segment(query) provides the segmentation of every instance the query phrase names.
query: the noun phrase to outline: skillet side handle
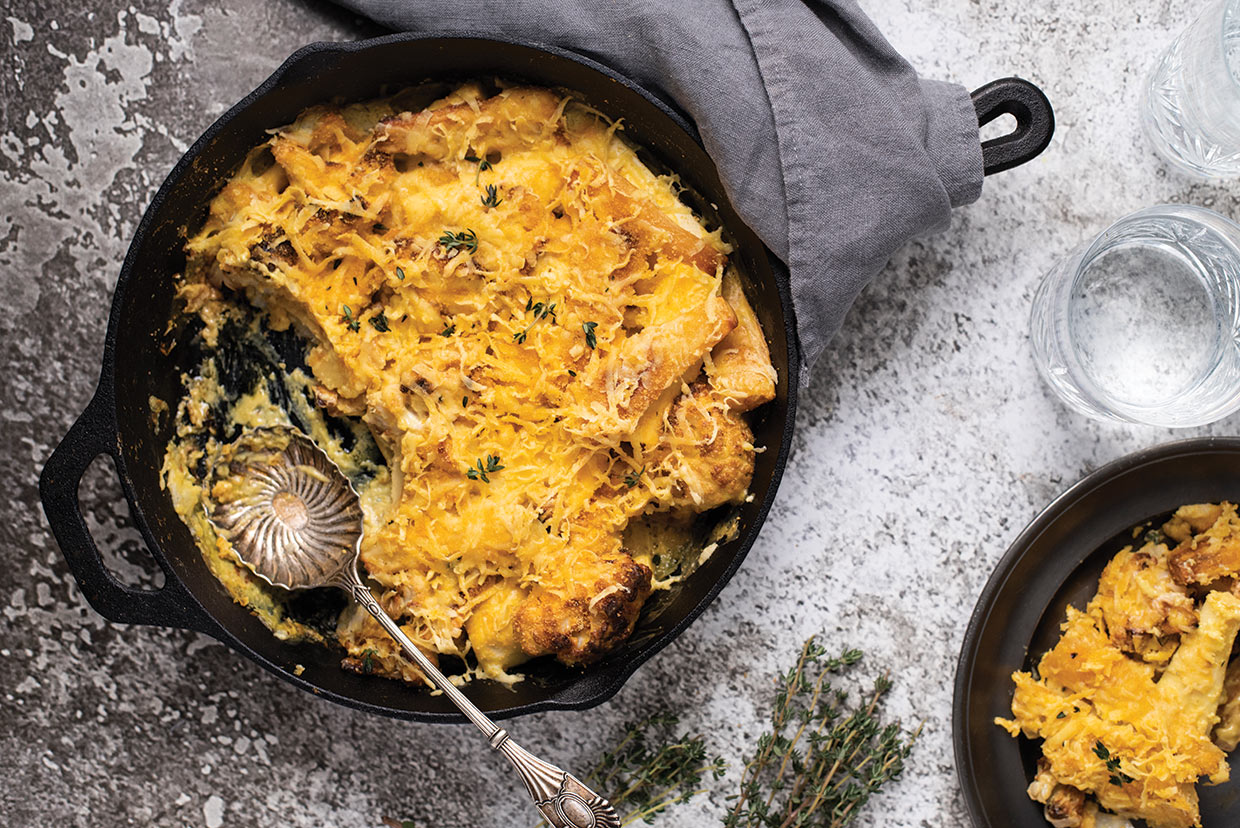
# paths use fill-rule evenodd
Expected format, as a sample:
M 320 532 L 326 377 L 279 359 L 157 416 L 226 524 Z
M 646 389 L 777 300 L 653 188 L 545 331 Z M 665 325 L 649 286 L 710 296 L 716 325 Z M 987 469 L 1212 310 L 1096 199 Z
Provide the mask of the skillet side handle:
M 978 116 L 979 127 L 984 126 L 1004 114 L 1009 114 L 1016 118 L 1017 126 L 1010 134 L 982 142 L 984 175 L 991 175 L 1023 164 L 1038 156 L 1049 144 L 1053 136 L 1055 127 L 1054 113 L 1049 101 L 1040 88 L 1028 81 L 1014 77 L 991 81 L 970 94 Z
M 113 622 L 192 629 L 214 635 L 217 627 L 159 555 L 153 556 L 165 573 L 165 585 L 159 590 L 134 589 L 121 584 L 107 569 L 81 512 L 78 495 L 81 477 L 99 455 L 107 454 L 116 461 L 118 451 L 116 430 L 109 412 L 113 408 L 110 391 L 101 386 L 92 400 L 47 461 L 40 477 L 40 494 L 45 514 L 75 580 L 90 605 L 104 617 Z

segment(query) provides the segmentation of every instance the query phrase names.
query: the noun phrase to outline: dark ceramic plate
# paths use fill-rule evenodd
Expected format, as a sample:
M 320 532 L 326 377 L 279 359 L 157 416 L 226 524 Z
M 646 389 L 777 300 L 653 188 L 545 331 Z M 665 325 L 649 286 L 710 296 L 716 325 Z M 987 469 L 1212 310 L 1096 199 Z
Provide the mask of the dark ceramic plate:
M 1058 497 L 1022 532 L 999 563 L 983 591 L 966 632 L 955 680 L 953 735 L 957 772 L 973 822 L 977 828 L 1048 828 L 1040 806 L 1025 795 L 1039 751 L 1036 743 L 1023 738 L 1013 739 L 992 721 L 997 716 L 1010 717 L 1013 686 L 1009 676 L 1016 670 L 1028 670 L 1056 641 L 1068 604 L 1083 608 L 1096 590 L 1100 574 L 1107 561 L 1130 540 L 1133 525 L 1164 518 L 1182 504 L 1240 499 L 1240 437 L 1196 439 L 1169 444 L 1126 456 L 1095 471 Z M 1240 824 L 1240 779 L 1217 787 L 1198 786 L 1204 828 L 1229 828 Z

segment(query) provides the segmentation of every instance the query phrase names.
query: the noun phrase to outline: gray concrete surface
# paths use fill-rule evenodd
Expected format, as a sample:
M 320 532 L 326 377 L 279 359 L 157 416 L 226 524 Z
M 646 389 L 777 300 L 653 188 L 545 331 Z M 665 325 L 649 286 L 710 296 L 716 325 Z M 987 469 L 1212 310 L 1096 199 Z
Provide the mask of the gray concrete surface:
M 832 646 L 862 646 L 870 673 L 892 672 L 892 712 L 926 727 L 905 777 L 869 807 L 857 824 L 890 828 L 954 826 L 966 823 L 950 754 L 950 681 L 968 613 L 993 564 L 1032 515 L 1081 474 L 1124 453 L 1169 440 L 1172 432 L 1092 423 L 1064 409 L 1040 384 L 1031 360 L 1024 326 L 1032 287 L 1056 258 L 1121 214 L 1160 201 L 1187 201 L 1240 217 L 1240 186 L 1197 185 L 1170 172 L 1150 153 L 1137 128 L 1137 85 L 1144 69 L 1199 4 L 1157 0 L 1056 2 L 864 0 L 863 4 L 922 73 L 972 85 L 1016 73 L 1040 82 L 1056 105 L 1060 131 L 1042 160 L 988 181 L 981 201 L 957 212 L 949 232 L 908 245 L 860 300 L 832 351 L 819 365 L 799 419 L 795 453 L 772 518 L 741 572 L 702 619 L 600 710 L 532 716 L 513 723 L 529 747 L 580 768 L 631 718 L 656 705 L 675 708 L 721 752 L 738 757 L 760 726 L 773 679 L 807 634 L 821 631 Z M 199 132 L 301 44 L 317 39 L 352 39 L 376 32 L 328 4 L 251 0 L 146 0 L 140 3 L 9 0 L 0 14 L 0 165 L 0 477 L 6 495 L 0 505 L 0 779 L 0 823 L 10 826 L 375 826 L 382 815 L 407 817 L 424 826 L 532 825 L 516 782 L 468 729 L 396 723 L 336 707 L 295 690 L 208 639 L 181 631 L 110 626 L 85 605 L 50 535 L 37 501 L 37 471 L 93 391 L 114 279 L 136 224 L 154 188 Z M 82 489 L 90 525 L 124 579 L 150 583 L 112 475 L 97 468 Z M 711 793 L 658 822 L 680 828 L 713 824 L 737 778 L 735 768 Z M 1237 433 L 1240 419 L 1233 418 L 1194 433 Z

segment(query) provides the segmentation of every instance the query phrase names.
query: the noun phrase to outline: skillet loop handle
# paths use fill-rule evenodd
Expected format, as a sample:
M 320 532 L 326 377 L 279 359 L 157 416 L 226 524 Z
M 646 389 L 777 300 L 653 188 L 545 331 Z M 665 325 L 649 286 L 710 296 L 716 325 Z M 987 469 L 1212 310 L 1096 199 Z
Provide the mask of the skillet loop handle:
M 971 93 L 980 128 L 1004 114 L 1010 114 L 1017 120 L 1017 126 L 1011 133 L 981 143 L 984 175 L 991 175 L 1023 164 L 1038 156 L 1050 143 L 1055 129 L 1055 119 L 1050 102 L 1040 88 L 1026 80 L 1010 77 L 990 82 Z
M 115 463 L 119 452 L 117 432 L 110 413 L 114 409 L 111 391 L 101 386 L 95 396 L 47 461 L 40 478 L 40 494 L 46 516 L 73 576 L 86 599 L 95 610 L 112 622 L 192 629 L 214 635 L 218 631 L 215 623 L 197 603 L 160 555 L 152 555 L 165 573 L 165 585 L 159 590 L 135 589 L 120 583 L 107 569 L 82 514 L 78 497 L 80 482 L 85 472 L 100 454 L 109 454 Z

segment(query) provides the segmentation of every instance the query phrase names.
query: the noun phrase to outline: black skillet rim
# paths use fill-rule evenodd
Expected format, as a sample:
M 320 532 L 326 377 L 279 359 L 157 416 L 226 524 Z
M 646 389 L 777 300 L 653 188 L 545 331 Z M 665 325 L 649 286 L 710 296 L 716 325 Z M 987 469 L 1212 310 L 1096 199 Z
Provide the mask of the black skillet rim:
M 1004 590 L 1013 571 L 1029 552 L 1035 541 L 1080 501 L 1129 473 L 1144 466 L 1178 457 L 1223 454 L 1240 455 L 1240 436 L 1215 437 L 1211 436 L 1174 441 L 1125 455 L 1092 471 L 1052 500 L 1018 535 L 995 567 L 976 603 L 963 639 L 954 682 L 952 717 L 952 735 L 955 769 L 971 821 L 976 828 L 998 828 L 990 820 L 980 797 L 978 765 L 968 730 L 970 709 L 974 702 L 969 686 L 978 660 L 980 640 L 999 596 Z M 1062 573 L 1059 579 L 1061 585 L 1076 567 Z M 1026 633 L 1032 640 L 1035 630 L 1031 627 Z
M 150 202 L 133 237 L 115 286 L 104 347 L 102 368 L 97 389 L 82 418 L 94 409 L 106 417 L 118 444 L 113 458 L 134 523 L 152 554 L 171 579 L 180 580 L 155 541 L 143 509 L 135 494 L 116 426 L 118 413 L 115 395 L 115 356 L 120 310 L 126 295 L 126 288 L 157 211 L 204 148 L 240 113 L 261 97 L 275 90 L 290 71 L 317 55 L 354 52 L 394 43 L 452 40 L 505 44 L 530 49 L 581 64 L 607 77 L 647 100 L 667 118 L 671 126 L 683 130 L 700 148 L 702 144 L 697 131 L 663 100 L 616 71 L 576 52 L 517 39 L 450 33 L 398 33 L 357 41 L 311 43 L 295 51 L 268 78 L 209 126 L 175 165 Z M 487 712 L 494 720 L 549 710 L 583 710 L 599 705 L 614 696 L 637 669 L 675 639 L 706 610 L 739 569 L 766 520 L 781 481 L 791 447 L 800 369 L 800 356 L 788 279 L 779 278 L 777 260 L 767 251 L 778 292 L 788 354 L 784 426 L 771 481 L 751 523 L 742 534 L 732 561 L 717 580 L 710 584 L 683 619 L 630 654 L 628 660 L 600 672 L 583 674 L 552 696 L 537 702 Z M 336 694 L 294 675 L 249 647 L 208 613 L 189 589 L 178 583 L 189 622 L 176 624 L 205 631 L 237 652 L 301 689 L 345 706 L 388 717 L 422 721 L 454 723 L 466 721 L 460 714 L 396 709 Z M 588 679 L 595 690 L 582 698 L 558 699 Z

